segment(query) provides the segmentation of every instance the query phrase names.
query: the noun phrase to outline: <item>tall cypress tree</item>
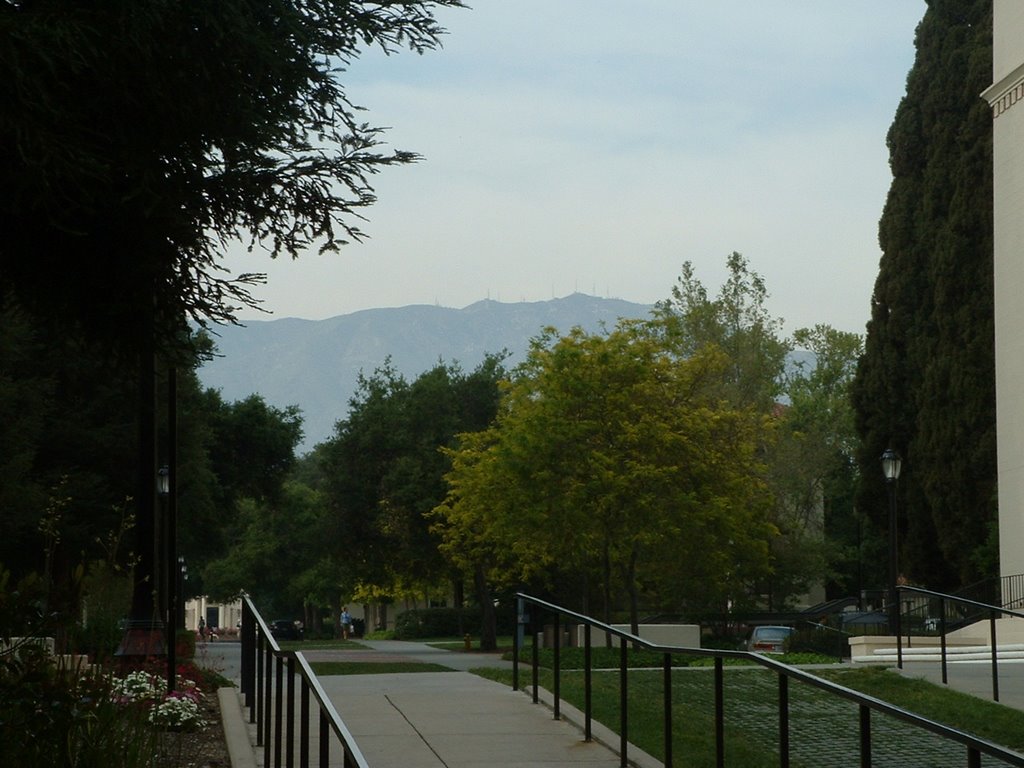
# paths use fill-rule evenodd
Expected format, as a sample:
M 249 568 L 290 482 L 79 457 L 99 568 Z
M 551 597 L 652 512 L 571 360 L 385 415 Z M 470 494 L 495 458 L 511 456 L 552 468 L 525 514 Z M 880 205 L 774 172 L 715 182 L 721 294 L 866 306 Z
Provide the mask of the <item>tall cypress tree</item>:
M 941 589 L 954 588 L 994 574 L 994 559 L 985 556 L 989 529 L 996 518 L 995 407 L 992 260 L 992 128 L 988 105 L 978 96 L 991 82 L 992 0 L 931 0 L 916 35 L 916 59 L 887 138 L 893 179 L 878 230 L 883 255 L 875 285 L 863 357 L 854 382 L 853 398 L 862 445 L 858 458 L 862 479 L 858 505 L 884 529 L 888 509 L 879 458 L 890 445 L 904 456 L 904 471 L 899 481 L 900 571 L 914 582 Z

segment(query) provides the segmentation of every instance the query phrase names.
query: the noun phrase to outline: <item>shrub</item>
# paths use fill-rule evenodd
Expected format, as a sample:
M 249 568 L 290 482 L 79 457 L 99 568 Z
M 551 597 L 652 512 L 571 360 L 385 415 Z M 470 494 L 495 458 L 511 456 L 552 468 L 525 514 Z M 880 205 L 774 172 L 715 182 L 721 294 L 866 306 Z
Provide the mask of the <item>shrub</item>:
M 402 613 L 396 619 L 395 638 L 402 640 L 437 637 L 460 637 L 459 622 L 460 612 L 462 617 L 462 632 L 468 632 L 475 635 L 479 634 L 482 621 L 481 610 L 477 607 L 460 609 L 446 608 L 413 609 Z M 497 620 L 497 630 L 499 634 L 511 634 L 515 624 L 514 606 L 500 606 L 496 608 Z
M 184 629 L 180 629 L 176 631 L 176 642 L 175 649 L 176 657 L 181 660 L 188 660 L 195 658 L 196 646 L 196 638 L 195 634 L 192 630 Z

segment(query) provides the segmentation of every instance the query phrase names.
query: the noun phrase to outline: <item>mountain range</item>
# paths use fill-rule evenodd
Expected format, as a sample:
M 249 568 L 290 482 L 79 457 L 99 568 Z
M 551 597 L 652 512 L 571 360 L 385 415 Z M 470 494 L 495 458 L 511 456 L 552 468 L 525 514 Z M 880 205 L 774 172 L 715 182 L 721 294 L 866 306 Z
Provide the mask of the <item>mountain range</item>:
M 566 297 L 539 302 L 503 303 L 486 299 L 460 309 L 423 305 L 365 310 L 321 320 L 289 318 L 246 322 L 242 325 L 217 327 L 214 339 L 218 354 L 197 371 L 202 385 L 219 390 L 225 401 L 236 401 L 258 393 L 270 405 L 281 408 L 296 404 L 303 413 L 304 439 L 297 449 L 302 454 L 332 436 L 335 423 L 347 415 L 350 399 L 356 392 L 359 373 L 370 375 L 390 358 L 393 369 L 411 381 L 440 362 L 457 364 L 471 372 L 488 353 L 509 352 L 505 365 L 511 367 L 523 360 L 531 340 L 549 325 L 564 334 L 577 325 L 590 333 L 613 327 L 619 318 L 647 318 L 652 306 L 576 293 Z

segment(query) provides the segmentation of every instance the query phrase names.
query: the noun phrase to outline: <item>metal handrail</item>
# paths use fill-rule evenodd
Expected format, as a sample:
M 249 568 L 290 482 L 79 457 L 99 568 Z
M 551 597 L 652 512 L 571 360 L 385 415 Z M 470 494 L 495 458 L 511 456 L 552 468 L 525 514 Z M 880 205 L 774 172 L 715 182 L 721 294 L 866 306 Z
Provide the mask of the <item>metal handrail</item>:
M 988 604 L 967 598 L 938 592 L 922 588 L 909 586 L 897 586 L 897 593 L 904 592 L 939 601 L 939 628 L 942 683 L 948 685 L 947 616 L 947 607 L 950 603 L 976 609 L 980 615 L 986 615 L 989 622 L 989 638 L 991 651 L 992 697 L 994 701 L 999 701 L 999 682 L 996 619 L 1000 616 L 1024 618 L 1024 612 Z M 901 633 L 896 636 L 898 667 L 903 668 L 903 639 Z
M 716 766 L 724 767 L 724 659 L 744 659 L 776 672 L 779 678 L 779 745 L 781 766 L 789 766 L 789 681 L 798 681 L 857 704 L 860 715 L 860 765 L 865 768 L 871 767 L 871 712 L 883 714 L 967 747 L 967 767 L 979 766 L 982 754 L 994 757 L 1009 765 L 1024 766 L 1024 756 L 992 742 L 941 724 L 904 709 L 816 676 L 763 655 L 744 651 L 719 650 L 657 644 L 582 614 L 524 593 L 517 593 L 517 631 L 513 636 L 513 690 L 519 690 L 519 626 L 536 624 L 526 615 L 525 606 L 531 605 L 553 614 L 555 641 L 553 651 L 553 709 L 555 719 L 560 719 L 560 626 L 563 616 L 584 626 L 584 733 L 586 741 L 591 739 L 592 709 L 591 680 L 591 635 L 593 629 L 618 637 L 620 650 L 620 697 L 619 750 L 621 766 L 627 766 L 628 733 L 627 702 L 628 688 L 627 665 L 627 644 L 663 654 L 663 690 L 665 766 L 672 766 L 671 689 L 671 661 L 673 654 L 714 658 Z M 533 702 L 538 702 L 538 643 L 533 632 L 532 669 Z
M 318 766 L 328 768 L 331 732 L 342 747 L 344 768 L 369 768 L 367 761 L 302 653 L 282 650 L 248 595 L 242 593 L 242 628 L 241 691 L 250 713 L 250 723 L 256 723 L 257 747 L 263 747 L 263 766 L 281 768 L 283 751 L 288 768 L 293 768 L 296 742 L 295 681 L 299 680 L 298 746 L 299 768 L 310 768 L 310 695 L 319 710 Z

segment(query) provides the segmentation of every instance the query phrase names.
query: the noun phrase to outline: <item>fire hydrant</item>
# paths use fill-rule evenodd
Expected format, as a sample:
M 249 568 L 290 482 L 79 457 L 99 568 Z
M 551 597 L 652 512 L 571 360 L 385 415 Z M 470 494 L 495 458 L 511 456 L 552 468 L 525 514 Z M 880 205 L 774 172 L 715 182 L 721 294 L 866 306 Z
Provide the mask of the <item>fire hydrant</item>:
M 472 643 L 470 634 L 466 633 L 464 637 L 464 650 L 468 652 L 471 650 Z

